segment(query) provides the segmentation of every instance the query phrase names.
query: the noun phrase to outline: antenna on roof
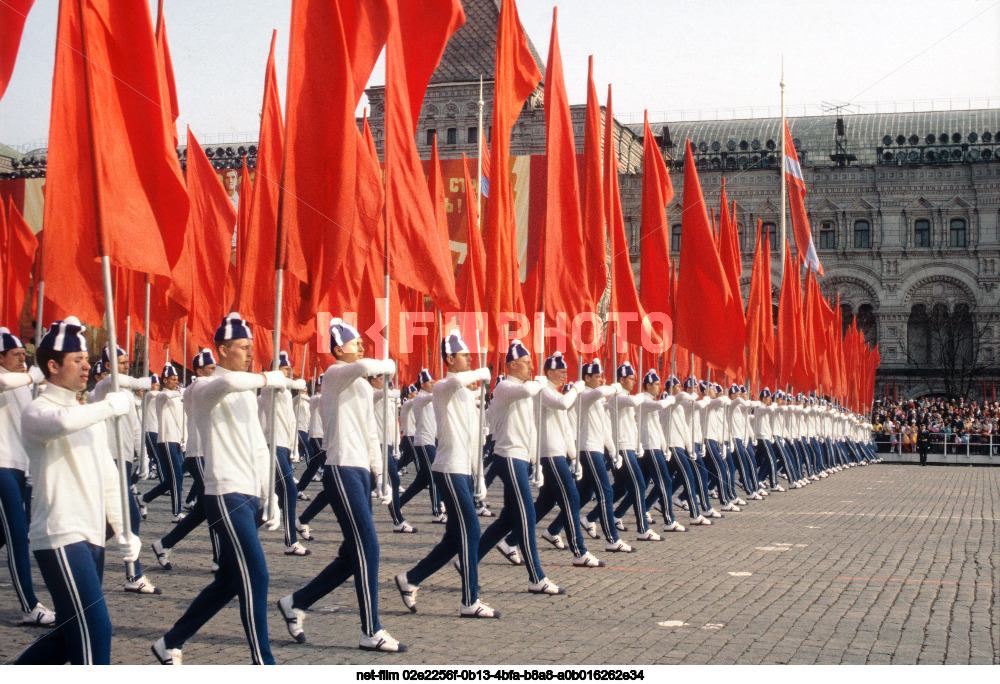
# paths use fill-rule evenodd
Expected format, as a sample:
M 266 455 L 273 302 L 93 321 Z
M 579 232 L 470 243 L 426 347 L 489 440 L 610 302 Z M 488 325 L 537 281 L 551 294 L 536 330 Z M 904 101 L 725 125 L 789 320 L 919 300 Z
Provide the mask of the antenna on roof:
M 837 117 L 836 120 L 835 151 L 829 158 L 839 166 L 848 166 L 851 162 L 856 161 L 856 155 L 848 153 L 847 148 L 846 127 L 843 115 L 844 112 L 851 113 L 856 113 L 849 111 L 856 106 L 848 102 L 840 101 L 835 101 L 831 102 L 823 102 L 821 106 L 826 113 L 835 113 Z

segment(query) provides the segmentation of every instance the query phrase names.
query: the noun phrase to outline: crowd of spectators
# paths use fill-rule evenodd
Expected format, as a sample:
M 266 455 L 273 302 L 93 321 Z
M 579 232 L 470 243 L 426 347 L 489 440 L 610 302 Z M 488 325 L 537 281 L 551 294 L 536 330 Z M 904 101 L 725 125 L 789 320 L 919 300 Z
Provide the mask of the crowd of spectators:
M 871 421 L 880 451 L 916 452 L 918 436 L 922 430 L 927 431 L 932 450 L 939 452 L 947 444 L 949 454 L 991 454 L 1000 454 L 1000 435 L 997 427 L 1000 422 L 1000 402 L 967 401 L 963 399 L 930 398 L 895 402 L 889 401 L 877 401 L 872 409 Z

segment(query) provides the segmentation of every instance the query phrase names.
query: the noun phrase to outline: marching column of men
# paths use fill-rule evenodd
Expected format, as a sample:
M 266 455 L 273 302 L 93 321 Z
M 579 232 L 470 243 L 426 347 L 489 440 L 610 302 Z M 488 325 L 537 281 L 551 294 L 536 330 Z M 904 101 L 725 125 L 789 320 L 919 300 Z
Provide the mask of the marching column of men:
M 533 377 L 531 354 L 515 339 L 505 353 L 504 370 L 481 407 L 478 387 L 490 388 L 491 372 L 474 366 L 474 357 L 457 329 L 440 341 L 444 377 L 436 381 L 426 368 L 405 392 L 383 388 L 396 373 L 395 363 L 367 358 L 359 331 L 339 318 L 330 322 L 330 347 L 337 362 L 317 378 L 311 398 L 302 379 L 294 379 L 289 356 L 281 350 L 278 371 L 250 373 L 253 339 L 249 325 L 233 312 L 217 328 L 213 350 L 201 350 L 192 361 L 195 379 L 184 389 L 172 363 L 151 378 L 129 378 L 127 351 L 117 349 L 120 391 L 112 392 L 108 349 L 91 373 L 83 325 L 73 317 L 54 323 L 37 347 L 35 366 L 27 370 L 24 344 L 0 327 L 0 544 L 8 547 L 8 566 L 23 624 L 55 627 L 20 655 L 19 663 L 108 663 L 112 625 L 101 587 L 106 523 L 114 530 L 127 571 L 123 588 L 136 594 L 160 595 L 139 565 L 141 523 L 157 496 L 168 495 L 172 530 L 149 546 L 162 571 L 171 570 L 178 543 L 207 521 L 215 576 L 177 621 L 151 648 L 159 663 L 182 664 L 182 646 L 235 597 L 253 664 L 274 663 L 267 627 L 268 567 L 257 529 L 283 527 L 285 556 L 309 556 L 297 538 L 314 539 L 308 523 L 330 506 L 343 536 L 336 557 L 304 586 L 276 602 L 292 640 L 304 643 L 306 610 L 352 578 L 360 615 L 360 649 L 400 653 L 408 648 L 383 629 L 378 606 L 380 551 L 372 495 L 386 505 L 394 533 L 418 533 L 401 512 L 406 503 L 427 493 L 431 521 L 444 524 L 443 536 L 419 562 L 393 576 L 404 606 L 415 614 L 421 583 L 449 563 L 458 570 L 462 587 L 459 617 L 500 618 L 500 612 L 481 600 L 479 563 L 494 547 L 512 564 L 526 566 L 529 593 L 558 596 L 567 592 L 545 575 L 536 538 L 573 554 L 572 567 L 591 568 L 606 565 L 587 549 L 585 536 L 605 540 L 605 552 L 634 552 L 619 535 L 632 508 L 638 541 L 662 541 L 651 525 L 657 512 L 667 533 L 688 531 L 674 517 L 675 507 L 688 511 L 691 526 L 708 525 L 776 492 L 806 487 L 848 467 L 879 461 L 865 420 L 815 397 L 764 388 L 751 398 L 745 386 L 661 376 L 652 368 L 640 377 L 628 361 L 615 368 L 615 384 L 605 384 L 601 361 L 583 364 L 581 380 L 566 385 L 567 362 L 559 350 L 544 360 L 540 375 Z M 141 496 L 135 484 L 141 473 L 127 470 L 129 531 L 124 531 L 116 458 L 120 452 L 128 464 L 154 463 L 161 482 Z M 503 510 L 485 529 L 478 518 L 493 515 L 485 503 L 488 485 L 497 477 L 503 485 Z M 32 583 L 29 550 L 33 553 L 55 610 L 40 604 Z M 318 475 L 323 487 L 297 517 L 296 503 Z M 181 510 L 184 472 L 192 482 L 187 516 Z M 412 463 L 417 474 L 404 492 L 399 471 Z M 77 399 L 92 377 L 97 383 L 84 405 Z M 535 525 L 558 507 L 558 513 L 539 534 Z M 298 460 L 303 470 L 297 482 L 292 475 Z

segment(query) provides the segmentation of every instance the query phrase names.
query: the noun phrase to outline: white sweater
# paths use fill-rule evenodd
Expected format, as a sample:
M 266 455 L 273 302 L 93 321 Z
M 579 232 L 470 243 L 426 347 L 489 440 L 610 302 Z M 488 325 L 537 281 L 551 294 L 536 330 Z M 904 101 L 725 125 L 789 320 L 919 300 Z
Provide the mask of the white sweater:
M 730 399 L 723 397 L 717 397 L 709 400 L 704 410 L 703 426 L 705 439 L 709 440 L 713 440 L 721 446 L 725 439 L 725 416 Z
M 117 472 L 110 451 L 106 423 L 113 415 L 110 403 L 103 401 L 80 405 L 76 400 L 76 392 L 50 384 L 24 409 L 21 418 L 23 444 L 28 457 L 34 482 L 29 533 L 31 550 L 54 549 L 82 541 L 104 547 L 107 520 L 116 533 L 121 529 L 121 507 Z
M 614 429 L 615 413 L 617 409 L 617 435 L 619 452 L 628 450 L 635 451 L 637 444 L 637 426 L 635 412 L 635 407 L 642 403 L 643 399 L 641 394 L 635 395 L 620 393 L 608 398 L 606 407 Z
M 146 417 L 145 428 L 146 432 L 159 433 L 159 422 L 155 405 L 156 398 L 160 391 L 147 391 L 144 396 L 143 400 L 146 406 Z
M 321 395 L 321 411 L 324 422 L 324 442 L 326 453 L 326 466 L 358 467 L 368 469 L 376 476 L 381 475 L 381 458 L 374 414 L 373 390 L 365 377 L 394 372 L 395 365 L 391 362 L 363 358 L 351 363 L 338 362 L 328 368 L 323 377 L 323 391 Z
M 667 409 L 670 423 L 669 428 L 665 433 L 668 447 L 686 449 L 689 457 L 693 457 L 692 450 L 692 431 L 693 403 L 694 395 L 682 391 L 673 396 L 675 403 Z
M 388 402 L 388 445 L 398 446 L 399 428 L 398 416 L 400 391 L 394 388 L 387 390 Z M 386 434 L 383 429 L 383 390 L 373 389 L 373 408 L 376 425 L 376 432 L 380 444 L 384 446 L 384 438 Z
M 21 412 L 32 401 L 30 388 L 33 379 L 25 372 L 11 372 L 0 367 L 0 468 L 10 468 L 27 472 L 29 465 L 28 457 L 22 444 L 21 431 Z
M 671 396 L 658 400 L 646 391 L 640 395 L 642 402 L 638 408 L 641 445 L 644 451 L 658 449 L 666 453 L 667 446 L 660 419 L 660 412 L 675 404 L 675 397 Z
M 122 453 L 125 460 L 131 462 L 134 454 L 138 452 L 139 446 L 143 444 L 140 432 L 140 418 L 133 402 L 128 414 L 120 418 L 119 427 Z M 150 386 L 149 379 L 144 380 L 121 374 L 119 378 L 119 386 L 122 391 L 133 391 L 146 389 Z M 103 401 L 113 386 L 110 375 L 96 385 L 94 391 L 88 395 L 88 403 Z M 109 445 L 113 459 L 118 457 L 114 447 L 114 441 L 115 428 L 113 419 L 108 419 L 107 426 Z
M 159 427 L 158 438 L 158 443 L 173 443 L 182 444 L 184 440 L 184 417 L 181 390 L 165 390 L 157 393 L 155 400 L 155 411 Z
M 498 456 L 532 462 L 536 456 L 536 430 L 532 398 L 541 391 L 541 384 L 535 380 L 525 382 L 508 375 L 493 391 L 493 400 L 491 405 L 495 443 L 494 452 Z
M 412 406 L 410 411 L 411 419 L 415 421 L 414 444 L 418 446 L 435 446 L 437 426 L 432 398 L 432 393 L 421 389 L 412 400 Z
M 299 432 L 308 432 L 310 421 L 310 397 L 303 389 L 297 393 L 293 400 L 295 408 L 296 424 L 296 430 Z
M 556 385 L 549 380 L 545 380 L 547 385 L 539 394 L 541 404 L 542 418 L 541 457 L 575 456 L 575 449 L 576 436 L 571 425 L 570 415 L 571 408 L 575 413 L 575 406 L 579 391 L 572 387 L 566 394 L 560 394 Z
M 309 439 L 323 439 L 324 422 L 321 411 L 321 394 L 316 394 L 309 398 L 310 410 L 310 417 L 308 435 Z
M 401 435 L 412 438 L 415 434 L 416 430 L 416 421 L 413 412 L 413 403 L 412 397 L 401 404 L 399 418 L 401 426 Z
M 202 456 L 201 449 L 201 444 L 202 438 L 198 428 L 198 423 L 195 419 L 192 409 L 192 403 L 190 399 L 190 391 L 198 382 L 200 376 L 195 376 L 182 397 L 183 409 L 187 429 L 185 449 L 184 454 L 185 458 L 198 458 Z
M 614 447 L 610 421 L 607 413 L 604 409 L 606 398 L 614 393 L 614 387 L 607 385 L 603 385 L 596 388 L 584 390 L 580 395 L 582 410 L 581 442 L 579 447 L 580 451 L 601 453 L 606 449 L 610 454 L 614 454 Z
M 266 440 L 270 438 L 271 434 L 270 426 L 271 406 L 274 396 L 277 392 L 277 402 L 275 406 L 275 446 L 291 449 L 295 446 L 297 438 L 296 429 L 296 416 L 291 393 L 285 389 L 268 387 L 262 390 L 258 398 L 258 406 L 260 411 L 261 423 Z M 296 380 L 291 382 L 294 389 L 303 389 L 305 384 L 303 380 Z
M 211 376 L 202 378 L 188 389 L 195 428 L 199 433 L 201 454 L 204 459 L 205 481 L 205 494 L 215 496 L 236 493 L 260 497 L 266 494 L 269 480 L 269 452 L 258 418 L 254 391 L 266 385 L 266 380 L 264 375 L 228 370 L 219 365 Z
M 435 472 L 471 475 L 474 459 L 479 457 L 481 441 L 477 403 L 477 393 L 466 387 L 477 381 L 489 382 L 490 377 L 488 368 L 449 374 L 435 384 L 432 394 L 433 412 L 435 418 L 438 443 L 436 455 L 431 468 Z

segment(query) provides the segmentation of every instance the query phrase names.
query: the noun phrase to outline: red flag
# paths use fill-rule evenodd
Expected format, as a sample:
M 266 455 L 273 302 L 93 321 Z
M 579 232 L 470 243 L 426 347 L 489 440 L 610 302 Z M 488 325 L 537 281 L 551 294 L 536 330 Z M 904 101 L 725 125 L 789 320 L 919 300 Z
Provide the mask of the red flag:
M 773 381 L 773 348 L 769 347 L 769 324 L 771 305 L 771 294 L 768 281 L 770 266 L 769 259 L 765 255 L 768 244 L 758 228 L 757 234 L 758 238 L 754 256 L 746 319 L 746 342 L 749 378 L 761 386 L 770 386 Z
M 796 334 L 798 329 L 795 319 L 795 302 L 792 282 L 793 270 L 792 258 L 786 242 L 786 247 L 784 263 L 784 276 L 780 290 L 776 342 L 777 386 L 784 388 L 794 383 L 794 371 L 799 347 Z
M 729 331 L 738 326 L 729 285 L 713 237 L 689 141 L 687 140 L 682 220 L 682 233 L 677 297 L 674 309 L 675 336 L 680 344 L 717 368 L 724 369 L 730 361 Z M 706 334 L 710 328 L 719 334 Z
M 466 21 L 460 0 L 395 0 L 389 3 L 393 16 L 386 52 L 385 129 L 386 178 L 388 199 L 390 269 L 394 280 L 427 293 L 439 307 L 458 307 L 447 225 L 435 219 L 433 199 L 429 194 L 415 141 L 418 119 L 428 82 L 439 62 L 449 38 Z
M 619 349 L 624 342 L 636 345 L 642 345 L 640 321 L 646 320 L 647 313 L 638 296 L 630 260 L 630 249 L 626 239 L 618 176 L 618 160 L 614 142 L 612 96 L 611 86 L 609 85 L 606 109 L 604 147 L 604 200 L 608 213 L 608 227 L 610 232 L 611 260 L 609 275 L 611 282 L 609 313 L 614 312 L 619 316 L 617 328 Z M 652 339 L 656 344 L 662 340 L 650 329 Z
M 61 2 L 53 87 L 44 221 L 48 246 L 44 251 L 47 311 L 52 316 L 75 314 L 92 323 L 101 321 L 103 313 L 99 256 L 108 255 L 113 264 L 137 271 L 168 276 L 182 249 L 189 204 L 172 136 L 164 124 L 161 79 L 148 4 L 143 0 Z
M 7 238 L 5 251 L 7 264 L 3 277 L 6 282 L 4 290 L 4 317 L 1 324 L 9 328 L 15 335 L 19 333 L 19 319 L 30 280 L 31 272 L 39 242 L 11 199 L 8 206 L 7 223 Z M 0 215 L 4 214 L 0 207 Z
M 810 269 L 817 271 L 820 275 L 824 275 L 812 238 L 807 214 L 804 202 L 806 192 L 803 174 L 787 123 L 784 121 L 784 174 L 788 189 L 789 206 L 797 253 L 808 265 Z
M 196 237 L 192 241 L 195 248 L 191 255 L 192 292 L 194 301 L 189 318 L 190 339 L 195 344 L 207 346 L 212 343 L 213 335 L 221 320 L 228 312 L 228 304 L 218 286 L 219 274 L 226 272 L 230 259 L 233 230 L 237 214 L 213 167 L 192 133 L 188 128 L 187 184 L 191 205 L 188 229 L 189 234 Z
M 286 111 L 285 152 L 282 180 L 280 231 L 290 236 L 298 230 L 309 276 L 308 297 L 299 311 L 299 320 L 309 320 L 317 310 L 332 311 L 328 300 L 336 295 L 335 286 L 348 251 L 368 244 L 369 235 L 352 239 L 356 209 L 356 168 L 359 139 L 355 116 L 356 108 L 390 30 L 390 10 L 387 0 L 345 0 L 334 4 L 323 0 L 294 0 L 292 6 Z
M 266 67 L 255 176 L 250 206 L 246 242 L 241 249 L 244 261 L 241 271 L 237 310 L 247 320 L 269 328 L 273 327 L 275 299 L 275 256 L 278 237 L 278 208 L 282 159 L 284 148 L 284 135 L 275 64 L 276 31 L 274 30 Z
M 648 112 L 644 112 L 644 121 L 642 199 L 640 250 L 640 299 L 647 311 L 664 313 L 669 306 L 667 290 L 662 287 L 662 279 L 667 275 L 669 258 L 668 233 L 666 207 L 673 198 L 674 193 L 662 154 L 649 126 Z
M 743 378 L 746 368 L 745 356 L 746 340 L 746 322 L 743 311 L 740 283 L 742 269 L 741 258 L 738 243 L 736 225 L 732 222 L 725 190 L 725 178 L 723 178 L 721 197 L 719 242 L 720 250 L 720 259 L 725 270 L 731 295 L 730 303 L 732 318 L 736 325 L 726 331 L 731 343 L 730 361 L 725 370 L 728 374 L 735 378 Z
M 546 119 L 546 203 L 541 255 L 534 271 L 539 285 L 538 311 L 544 312 L 547 324 L 558 323 L 557 316 L 564 313 L 567 330 L 577 315 L 594 309 L 587 280 L 587 256 L 585 252 L 573 125 L 564 80 L 557 26 L 557 8 L 554 8 L 545 83 L 544 104 Z M 573 350 L 568 347 L 560 350 L 566 354 L 570 363 L 575 361 Z M 566 273 L 578 274 L 576 278 L 565 278 Z
M 239 304 L 238 300 L 240 280 L 244 262 L 244 249 L 246 244 L 252 198 L 252 182 L 250 178 L 246 157 L 244 155 L 240 171 L 240 183 L 238 201 L 237 219 L 235 229 L 235 251 L 231 247 L 226 292 L 224 299 L 228 311 L 239 311 Z
M 4 94 L 13 70 L 26 18 L 35 0 L 4 0 L 0 5 L 0 100 Z M 10 328 L 17 334 L 16 328 Z
M 501 6 L 497 30 L 489 181 L 490 193 L 483 236 L 487 259 L 486 311 L 489 318 L 489 344 L 493 349 L 506 348 L 507 330 L 500 330 L 499 316 L 501 312 L 523 312 L 524 307 L 520 288 L 515 217 L 508 165 L 511 129 L 527 99 L 541 79 L 541 75 L 528 46 L 527 39 L 522 29 L 514 0 L 505 0 Z
M 583 221 L 584 245 L 587 267 L 587 279 L 590 286 L 590 295 L 593 302 L 599 302 L 607 285 L 608 273 L 606 259 L 606 247 L 605 208 L 604 199 L 601 156 L 602 135 L 601 131 L 602 121 L 599 101 L 593 78 L 593 55 L 588 58 L 588 79 L 586 113 L 584 132 L 583 173 Z
M 480 227 L 476 193 L 471 183 L 468 162 L 463 152 L 463 161 L 465 196 L 465 202 L 467 214 L 467 248 L 465 260 L 456 279 L 456 289 L 463 311 L 468 312 L 480 312 L 485 301 L 485 252 Z
M 163 111 L 168 130 L 172 136 L 175 148 L 179 142 L 176 129 L 176 121 L 179 116 L 179 108 L 172 60 L 169 49 L 163 12 L 163 0 L 159 0 L 155 32 L 155 38 L 161 76 L 161 100 L 165 105 L 170 104 Z

